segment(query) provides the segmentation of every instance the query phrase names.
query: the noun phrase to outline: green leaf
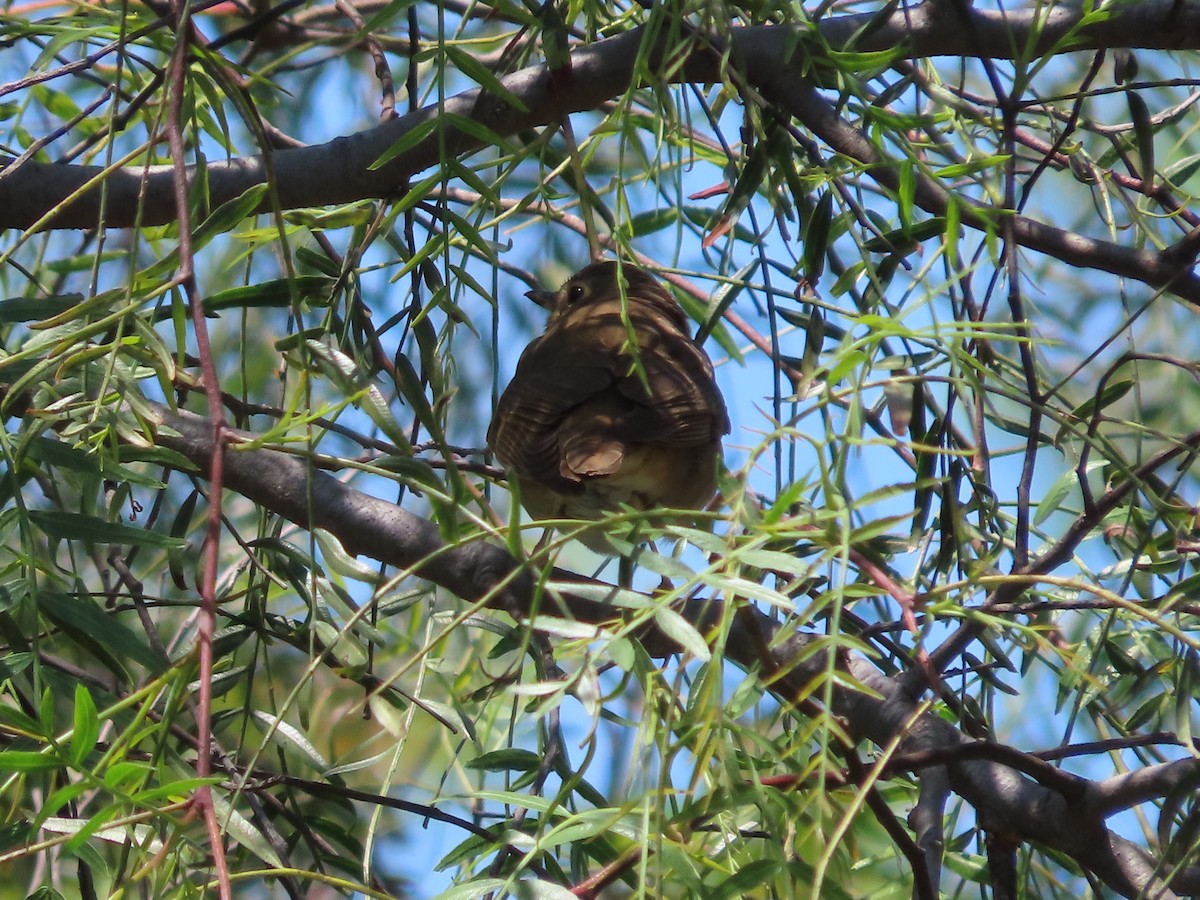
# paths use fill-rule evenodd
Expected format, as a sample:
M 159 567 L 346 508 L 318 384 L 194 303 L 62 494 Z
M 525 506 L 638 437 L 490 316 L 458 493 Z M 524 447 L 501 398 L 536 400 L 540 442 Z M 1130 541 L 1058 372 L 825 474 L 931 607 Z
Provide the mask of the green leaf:
M 1200 169 L 1200 154 L 1193 154 L 1166 167 L 1164 173 L 1172 185 L 1183 188 L 1186 184 Z
M 673 556 L 664 555 L 649 549 L 645 549 L 636 554 L 636 561 L 639 567 L 647 569 L 659 575 L 670 579 L 685 580 L 691 579 L 695 574 L 694 570 L 684 561 Z
M 295 750 L 305 757 L 310 765 L 319 772 L 324 772 L 328 767 L 328 763 L 304 733 L 285 721 L 270 713 L 257 709 L 250 712 L 275 742 Z
M 180 548 L 185 544 L 181 539 L 118 522 L 110 522 L 101 518 L 84 514 L 56 511 L 30 510 L 29 519 L 48 536 L 60 540 L 75 540 L 98 544 L 125 544 L 161 548 Z
M 680 210 L 676 207 L 666 207 L 652 210 L 637 214 L 628 219 L 622 229 L 626 239 L 642 237 L 656 232 L 677 223 L 680 217 Z
M 1175 692 L 1175 736 L 1184 747 L 1192 747 L 1192 733 L 1191 726 L 1193 706 L 1196 700 L 1196 673 L 1200 659 L 1195 650 L 1189 648 L 1177 666 L 1178 680 Z
M 831 190 L 824 190 L 818 198 L 804 225 L 803 248 L 803 256 L 805 277 L 811 285 L 816 285 L 824 269 L 826 254 L 829 248 L 833 217 L 833 195 Z
M 374 204 L 370 201 L 360 201 L 328 209 L 301 209 L 288 211 L 283 217 L 288 224 L 300 225 L 315 231 L 368 226 L 374 215 Z M 335 270 L 331 275 L 339 274 Z
M 721 332 L 718 328 L 721 319 L 744 288 L 745 282 L 758 265 L 758 259 L 753 259 L 744 266 L 731 278 L 719 285 L 713 294 L 709 306 L 701 320 L 702 324 L 695 337 L 696 343 L 702 344 L 710 334 L 714 335 L 722 349 L 733 358 L 740 359 L 741 355 L 731 338 L 725 335 L 725 340 L 721 340 Z
M 76 685 L 74 703 L 74 721 L 70 747 L 70 759 L 73 766 L 79 767 L 95 747 L 99 735 L 100 725 L 95 704 L 87 688 L 81 683 Z
M 1025 438 L 1030 434 L 1027 423 L 1001 414 L 988 415 L 988 422 L 1003 431 Z M 1048 435 L 1040 431 L 1036 437 L 1039 443 L 1049 444 L 1053 441 Z
M 1134 127 L 1134 132 L 1139 160 L 1139 170 L 1142 177 L 1149 185 L 1155 178 L 1155 169 L 1154 129 L 1149 108 L 1141 95 L 1132 90 L 1125 92 Z
M 777 306 L 775 312 L 789 324 L 808 331 L 812 326 L 812 320 L 814 313 L 799 311 Z M 847 330 L 825 320 L 821 326 L 824 338 L 831 342 L 839 342 L 847 336 Z
M 144 638 L 124 625 L 117 616 L 102 611 L 92 600 L 43 590 L 37 596 L 39 611 L 94 655 L 112 671 L 124 678 L 128 677 L 126 662 L 132 660 L 155 676 L 165 670 L 167 662 L 147 646 Z
M 219 776 L 211 776 L 207 778 L 186 778 L 160 785 L 137 793 L 134 798 L 137 803 L 149 805 L 164 799 L 175 801 L 187 798 L 198 788 L 205 785 L 214 786 L 221 783 L 225 778 Z
M 504 879 L 488 878 L 478 878 L 467 883 L 455 886 L 437 895 L 433 900 L 477 900 L 493 894 L 506 888 L 508 884 Z
M 324 306 L 328 304 L 335 279 L 323 276 L 310 275 L 268 281 L 257 284 L 241 286 L 221 291 L 210 296 L 202 303 L 207 313 L 233 308 L 289 308 L 294 301 L 300 305 L 315 306 Z
M 398 354 L 394 360 L 395 385 L 399 396 L 411 407 L 416 417 L 435 440 L 442 440 L 441 426 L 429 402 L 420 379 L 411 362 L 406 355 Z
M 242 815 L 226 800 L 224 795 L 214 790 L 212 794 L 212 801 L 226 833 L 241 844 L 243 848 L 257 857 L 269 866 L 282 868 L 283 864 L 267 836 Z
M 938 168 L 933 174 L 937 177 L 947 179 L 960 177 L 973 174 L 981 171 L 1002 167 L 1012 156 L 1007 154 L 998 154 Z
M 1082 434 L 1090 425 L 1095 412 L 1117 402 L 1132 390 L 1137 382 L 1132 379 L 1123 379 L 1108 382 L 1100 393 L 1091 397 L 1074 408 L 1055 434 L 1054 443 L 1057 447 L 1070 435 L 1074 433 Z
M 836 64 L 838 68 L 844 71 L 865 72 L 877 71 L 889 67 L 896 60 L 902 58 L 907 54 L 901 46 L 884 50 L 872 51 L 842 51 L 830 49 L 827 51 L 828 59 Z
M 338 261 L 326 255 L 306 246 L 296 248 L 295 255 L 297 262 L 331 278 L 337 278 L 340 274 L 340 267 Z
M 683 650 L 701 661 L 708 661 L 711 657 L 711 651 L 701 635 L 681 614 L 666 606 L 660 606 L 654 610 L 654 621 L 666 636 L 681 646 Z
M 763 858 L 752 861 L 715 887 L 711 894 L 712 900 L 736 900 L 754 894 L 756 888 L 763 888 L 783 867 L 782 860 Z
M 193 250 L 197 251 L 208 243 L 217 235 L 231 230 L 258 209 L 267 193 L 269 187 L 265 184 L 256 184 L 247 189 L 243 194 L 221 205 L 193 231 Z
M 918 369 L 930 363 L 936 358 L 936 353 L 932 352 L 909 354 L 893 354 L 882 357 L 876 360 L 875 367 L 893 372 L 904 369 Z
M 22 711 L 4 704 L 0 704 L 0 723 L 18 732 L 23 732 L 28 736 L 41 735 L 42 731 L 40 724 L 30 716 Z M 6 679 L 11 678 L 19 670 L 16 666 L 5 666 L 3 674 Z M 22 670 L 27 667 L 23 665 L 19 668 Z
M 919 243 L 944 233 L 946 228 L 946 218 L 934 217 L 904 228 L 890 231 L 864 242 L 862 247 L 870 252 L 885 253 L 910 253 Z
M 782 551 L 763 549 L 739 549 L 731 553 L 731 559 L 742 564 L 766 571 L 777 572 L 793 576 L 806 576 L 812 574 L 817 564 Z
M 466 768 L 493 772 L 510 771 L 528 772 L 537 770 L 542 763 L 543 759 L 541 755 L 519 748 L 507 748 L 502 750 L 490 751 L 464 763 Z
M 959 251 L 959 243 L 961 236 L 961 215 L 960 202 L 954 194 L 948 194 L 946 209 L 946 225 L 944 235 L 945 251 L 951 265 L 957 267 Z
M 512 93 L 501 81 L 491 69 L 484 65 L 474 56 L 455 46 L 443 44 L 442 48 L 454 68 L 478 84 L 487 92 L 522 113 L 528 112 L 528 108 L 521 99 Z
M 332 571 L 345 577 L 371 585 L 378 585 L 385 580 L 379 571 L 347 553 L 340 540 L 333 533 L 317 528 L 313 533 L 325 562 Z
M 89 783 L 83 780 L 66 784 L 48 796 L 43 802 L 33 822 L 39 827 L 45 819 L 54 815 L 66 805 L 92 789 Z
M 438 126 L 438 120 L 436 116 L 432 116 L 416 124 L 399 138 L 372 163 L 368 167 L 368 171 L 376 171 L 382 168 L 397 158 L 415 147 L 431 135 Z
M 29 773 L 55 770 L 63 767 L 63 762 L 53 755 L 30 751 L 5 750 L 0 753 L 0 772 L 23 773 Z
M 1033 520 L 1033 525 L 1042 525 L 1050 515 L 1059 510 L 1064 499 L 1074 491 L 1078 489 L 1078 475 L 1074 469 L 1066 469 L 1055 481 L 1039 500 Z
M 480 121 L 446 112 L 442 117 L 444 127 L 452 127 L 483 145 L 496 147 L 505 152 L 515 155 L 519 152 L 506 137 L 486 127 Z M 496 193 L 494 186 L 489 187 L 480 181 L 480 177 L 472 173 L 467 176 L 477 189 L 484 188 L 480 192 L 485 196 L 492 196 Z M 461 178 L 465 167 L 454 157 L 442 162 Z M 487 162 L 489 168 L 494 164 Z
M 33 321 L 40 321 L 63 314 L 84 301 L 83 294 L 67 294 L 36 298 L 27 298 L 21 297 L 0 301 L 0 325 Z

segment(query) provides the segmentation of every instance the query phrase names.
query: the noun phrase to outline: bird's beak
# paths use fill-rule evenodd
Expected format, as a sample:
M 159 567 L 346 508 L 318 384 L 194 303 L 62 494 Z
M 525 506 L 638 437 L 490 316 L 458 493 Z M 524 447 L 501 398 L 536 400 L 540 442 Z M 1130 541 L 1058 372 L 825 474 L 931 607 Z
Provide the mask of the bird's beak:
M 552 302 L 556 292 L 539 289 L 535 289 L 527 292 L 525 296 L 532 300 L 536 304 L 548 310 L 552 308 Z

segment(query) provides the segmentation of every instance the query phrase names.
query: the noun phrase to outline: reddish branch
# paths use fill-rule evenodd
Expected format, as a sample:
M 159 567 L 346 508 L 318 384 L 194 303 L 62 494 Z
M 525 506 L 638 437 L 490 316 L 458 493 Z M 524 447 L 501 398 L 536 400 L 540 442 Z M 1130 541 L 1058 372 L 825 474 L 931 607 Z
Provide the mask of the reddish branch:
M 199 302 L 195 277 L 189 197 L 189 174 L 184 163 L 186 156 L 183 127 L 183 114 L 191 25 L 186 4 L 181 2 L 176 5 L 178 39 L 167 71 L 170 94 L 166 123 L 167 139 L 173 162 L 174 203 L 180 235 L 178 282 L 182 287 L 192 314 L 192 323 L 203 374 L 208 408 L 212 417 L 209 426 L 211 439 L 208 464 L 211 489 L 202 572 L 199 588 L 200 604 L 197 634 L 199 674 L 197 721 L 198 747 L 196 770 L 198 779 L 206 779 L 211 773 L 211 734 L 213 647 L 217 607 L 216 586 L 221 534 L 223 473 L 226 426 L 222 413 L 220 389 L 208 334 L 203 304 Z M 205 822 L 209 837 L 210 850 L 222 900 L 232 900 L 232 888 L 224 848 L 223 835 L 209 785 L 202 785 L 195 790 L 194 801 Z

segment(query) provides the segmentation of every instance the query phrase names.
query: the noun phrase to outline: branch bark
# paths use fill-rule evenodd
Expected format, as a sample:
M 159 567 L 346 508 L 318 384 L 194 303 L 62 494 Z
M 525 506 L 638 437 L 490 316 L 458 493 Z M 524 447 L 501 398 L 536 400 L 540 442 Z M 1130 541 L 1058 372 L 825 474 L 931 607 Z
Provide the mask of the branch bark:
M 540 597 L 534 572 L 504 550 L 481 539 L 450 546 L 441 539 L 436 524 L 343 484 L 323 472 L 310 470 L 302 458 L 267 449 L 239 449 L 234 444 L 225 455 L 224 483 L 232 490 L 303 527 L 324 529 L 335 535 L 350 553 L 366 555 L 438 584 L 466 600 L 501 609 L 521 620 L 547 602 Z M 983 828 L 1067 854 L 1123 897 L 1175 898 L 1148 852 L 1104 827 L 1105 811 L 1147 794 L 1150 784 L 1168 790 L 1179 784 L 1185 767 L 1159 768 L 1132 789 L 1127 785 L 1078 779 L 1083 789 L 1070 799 L 995 760 L 967 758 L 949 761 L 937 770 L 952 790 L 975 808 Z M 868 740 L 882 748 L 896 743 L 897 754 L 918 754 L 946 750 L 975 743 L 947 721 L 924 710 L 899 677 L 887 677 L 863 656 L 846 653 L 838 663 L 851 677 L 831 686 L 832 709 L 854 741 Z M 826 652 L 808 652 L 820 635 L 798 633 L 782 636 L 779 624 L 748 604 L 733 618 L 725 646 L 726 657 L 747 672 L 764 672 L 769 691 L 787 705 L 808 694 L 809 684 L 828 675 L 830 663 Z M 201 416 L 152 404 L 157 417 L 148 438 L 185 456 L 204 474 L 212 453 L 212 426 Z M 563 596 L 564 612 L 578 620 L 599 623 L 613 620 L 615 608 L 580 597 Z M 701 628 L 719 617 L 720 603 L 694 600 L 684 612 Z M 673 651 L 673 641 L 650 625 L 642 638 L 655 655 Z M 772 647 L 770 660 L 762 659 L 764 647 Z M 865 686 L 866 692 L 847 686 L 855 681 Z
M 888 190 L 899 184 L 899 170 L 863 133 L 842 119 L 805 74 L 812 58 L 830 50 L 883 51 L 905 46 L 908 58 L 938 55 L 1009 58 L 1032 47 L 1035 54 L 1119 47 L 1162 49 L 1200 48 L 1200 3 L 1162 0 L 1120 6 L 1087 17 L 1076 3 L 1002 13 L 931 0 L 914 8 L 899 8 L 886 17 L 854 14 L 819 21 L 815 38 L 792 26 L 759 26 L 730 29 L 727 58 L 699 42 L 670 76 L 674 81 L 711 82 L 723 79 L 726 62 L 745 80 L 841 153 L 867 165 L 866 173 Z M 630 88 L 645 35 L 641 28 L 576 49 L 571 55 L 570 79 L 554 78 L 547 66 L 530 67 L 502 79 L 509 101 L 474 89 L 362 132 L 318 145 L 208 164 L 211 206 L 215 207 L 271 179 L 280 209 L 327 205 L 394 196 L 416 175 L 438 164 L 443 153 L 458 156 L 482 149 L 479 138 L 453 127 L 454 116 L 469 119 L 502 137 L 561 120 L 571 113 L 594 109 Z M 108 228 L 169 223 L 174 218 L 171 166 L 117 168 L 0 161 L 0 228 L 93 228 L 101 224 L 101 184 L 107 192 L 103 223 Z M 1014 234 L 1022 245 L 1068 263 L 1134 279 L 1200 304 L 1200 279 L 1178 254 L 1131 248 L 1086 237 L 1015 215 Z M 951 195 L 927 176 L 918 185 L 916 204 L 933 215 L 944 215 Z M 986 230 L 1007 212 L 968 202 L 962 218 L 965 225 Z M 433 123 L 431 132 L 385 165 L 371 168 L 398 140 Z

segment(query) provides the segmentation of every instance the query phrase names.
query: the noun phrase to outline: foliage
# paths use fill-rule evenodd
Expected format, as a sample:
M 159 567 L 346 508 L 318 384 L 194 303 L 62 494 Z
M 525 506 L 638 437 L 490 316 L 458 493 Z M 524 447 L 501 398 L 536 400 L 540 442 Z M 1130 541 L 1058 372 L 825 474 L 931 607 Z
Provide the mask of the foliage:
M 0 641 L 4 892 L 194 896 L 211 889 L 443 896 L 887 897 L 1156 895 L 1198 892 L 1195 700 L 1198 679 L 1196 389 L 1196 86 L 1186 58 L 1162 50 L 1163 34 L 1196 35 L 1199 3 L 1030 4 L 1002 12 L 951 0 L 908 3 L 317 3 L 13 6 L 3 15 L 0 300 Z M 700 518 L 617 513 L 609 524 L 635 562 L 633 585 L 614 588 L 616 566 L 522 518 L 483 445 L 491 406 L 538 322 L 523 291 L 555 284 L 597 252 L 639 262 L 672 286 L 715 360 L 733 420 L 718 508 Z M 183 411 L 229 420 L 223 474 L 205 429 Z

